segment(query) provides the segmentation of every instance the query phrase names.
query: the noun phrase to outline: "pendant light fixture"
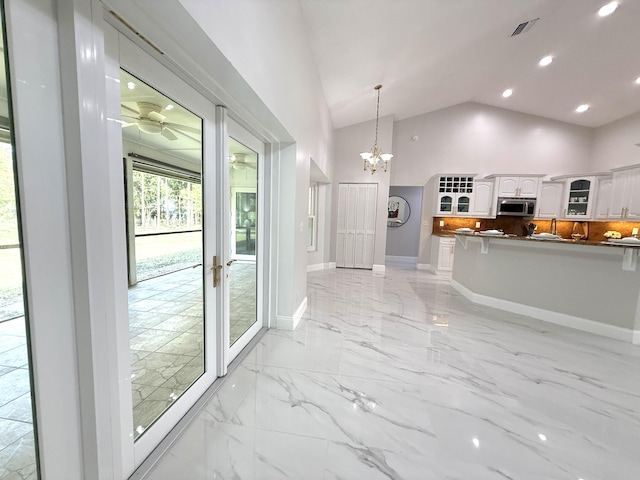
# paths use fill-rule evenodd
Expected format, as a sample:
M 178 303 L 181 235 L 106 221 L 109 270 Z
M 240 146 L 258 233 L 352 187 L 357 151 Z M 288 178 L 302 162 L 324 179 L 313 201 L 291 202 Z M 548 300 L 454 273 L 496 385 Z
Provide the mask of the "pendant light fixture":
M 379 109 L 379 102 L 381 85 L 377 85 L 374 89 L 377 90 L 377 100 L 376 123 L 375 139 L 374 144 L 370 152 L 364 152 L 360 154 L 364 162 L 364 171 L 369 169 L 372 175 L 381 168 L 386 172 L 388 163 L 394 155 L 387 153 L 381 153 L 381 150 L 377 143 L 378 137 Z

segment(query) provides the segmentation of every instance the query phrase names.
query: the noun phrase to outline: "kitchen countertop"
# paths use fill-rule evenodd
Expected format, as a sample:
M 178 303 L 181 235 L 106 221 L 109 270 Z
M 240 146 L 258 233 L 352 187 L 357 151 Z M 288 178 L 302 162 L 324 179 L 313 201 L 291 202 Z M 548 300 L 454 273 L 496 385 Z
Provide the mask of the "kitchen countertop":
M 632 244 L 627 244 L 623 245 L 619 244 L 613 244 L 606 241 L 579 240 L 567 239 L 558 239 L 540 240 L 524 236 L 508 235 L 506 234 L 501 236 L 497 235 L 480 235 L 479 232 L 464 232 L 448 231 L 449 234 L 470 237 L 487 238 L 504 240 L 523 241 L 538 243 L 550 243 L 557 244 L 598 246 L 612 248 L 640 248 L 640 243 L 636 245 Z

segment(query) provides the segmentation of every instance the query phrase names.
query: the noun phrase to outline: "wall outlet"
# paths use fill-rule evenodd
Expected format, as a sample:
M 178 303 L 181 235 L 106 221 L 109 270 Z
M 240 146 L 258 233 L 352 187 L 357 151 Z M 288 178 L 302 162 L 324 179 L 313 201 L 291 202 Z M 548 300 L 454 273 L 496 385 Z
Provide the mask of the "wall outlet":
M 442 227 L 444 227 L 445 222 L 442 220 L 439 221 L 439 226 Z
M 637 236 L 638 234 L 638 228 L 636 227 L 635 226 L 632 230 L 632 236 Z
M 423 222 L 423 226 L 427 227 L 429 225 L 429 221 L 428 220 L 424 220 Z
M 479 222 L 475 222 L 475 228 L 480 228 L 481 224 L 481 222 L 477 221 Z

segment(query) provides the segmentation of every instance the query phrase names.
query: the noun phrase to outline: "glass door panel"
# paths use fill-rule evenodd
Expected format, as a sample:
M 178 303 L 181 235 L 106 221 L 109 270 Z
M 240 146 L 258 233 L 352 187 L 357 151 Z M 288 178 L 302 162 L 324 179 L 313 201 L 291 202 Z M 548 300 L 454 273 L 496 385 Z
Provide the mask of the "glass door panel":
M 0 48 L 3 52 L 0 76 L 0 478 L 38 479 L 34 417 L 32 403 L 33 397 L 29 356 L 29 336 L 27 327 L 23 283 L 22 240 L 19 225 L 19 206 L 17 201 L 15 163 L 11 134 L 11 122 L 7 86 L 8 74 L 3 38 L 0 34 Z
M 227 275 L 229 336 L 230 361 L 261 327 L 258 321 L 258 296 L 257 281 L 258 275 L 260 222 L 259 221 L 259 175 L 260 155 L 255 147 L 248 146 L 249 142 L 237 135 L 228 139 L 228 155 L 229 161 L 228 190 L 230 206 L 229 227 L 229 255 Z
M 204 322 L 202 163 L 202 119 L 179 104 L 127 72 L 121 69 L 121 104 L 123 152 L 125 156 L 126 212 L 129 276 L 129 325 L 134 439 L 138 438 L 186 392 L 205 373 Z

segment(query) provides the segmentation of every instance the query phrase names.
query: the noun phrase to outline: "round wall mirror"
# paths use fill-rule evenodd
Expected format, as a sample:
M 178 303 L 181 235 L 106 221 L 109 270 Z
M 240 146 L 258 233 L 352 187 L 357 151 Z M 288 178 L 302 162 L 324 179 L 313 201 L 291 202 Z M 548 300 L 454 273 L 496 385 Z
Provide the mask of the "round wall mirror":
M 390 196 L 388 200 L 388 216 L 387 223 L 388 227 L 397 227 L 401 226 L 407 222 L 410 216 L 410 212 L 411 212 L 409 204 L 405 199 L 399 196 Z

